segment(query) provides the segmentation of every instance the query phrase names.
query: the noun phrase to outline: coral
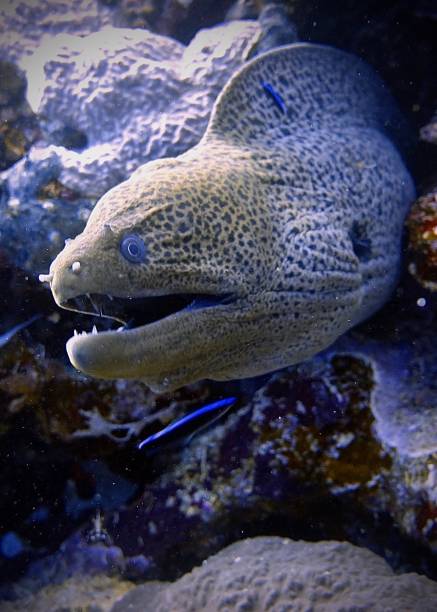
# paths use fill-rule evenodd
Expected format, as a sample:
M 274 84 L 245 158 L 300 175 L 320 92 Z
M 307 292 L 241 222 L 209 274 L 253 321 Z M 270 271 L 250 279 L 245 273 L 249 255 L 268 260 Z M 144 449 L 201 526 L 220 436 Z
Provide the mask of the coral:
M 435 408 L 437 400 L 437 395 L 434 382 L 436 373 L 436 354 L 433 339 L 425 333 L 418 335 L 415 342 L 408 348 L 401 343 L 393 346 L 385 344 L 365 345 L 360 348 L 360 353 L 371 357 L 376 383 L 372 398 L 371 407 L 376 420 L 376 435 L 385 446 L 394 449 L 400 456 L 414 458 L 421 457 L 437 452 L 437 441 L 435 434 L 437 423 L 437 414 Z
M 184 389 L 174 396 L 154 394 L 140 383 L 123 381 L 101 381 L 72 376 L 70 371 L 56 359 L 44 358 L 38 347 L 26 346 L 21 340 L 15 339 L 2 348 L 0 355 L 0 395 L 3 407 L 2 420 L 3 431 L 7 431 L 15 422 L 18 414 L 33 421 L 34 430 L 44 442 L 57 441 L 66 442 L 88 440 L 87 447 L 93 438 L 101 448 L 103 443 L 109 451 L 139 436 L 146 427 L 158 428 L 168 423 L 182 410 L 191 409 L 203 403 L 208 396 L 208 387 L 202 384 Z
M 23 63 L 28 83 L 27 98 L 40 119 L 47 141 L 61 147 L 55 149 L 61 168 L 60 182 L 84 196 L 98 197 L 114 185 L 126 178 L 140 164 L 152 159 L 177 155 L 197 143 L 205 129 L 213 102 L 229 77 L 246 59 L 260 36 L 260 28 L 256 22 L 236 22 L 199 32 L 187 47 L 171 39 L 142 30 L 107 28 L 85 37 L 63 35 L 40 47 L 30 59 Z M 71 132 L 82 136 L 82 147 L 72 147 Z
M 2 88 L 0 94 L 0 106 L 2 107 L 20 103 L 24 97 L 26 87 L 26 83 L 23 75 L 19 73 L 16 67 L 10 62 L 1 60 L 0 63 L 0 77 L 2 84 Z
M 61 248 L 64 240 L 80 232 L 97 198 L 114 185 L 128 177 L 138 165 L 152 159 L 176 155 L 190 148 L 199 141 L 207 124 L 213 103 L 228 78 L 248 58 L 262 34 L 262 27 L 255 21 L 235 22 L 199 31 L 188 46 L 145 30 L 107 27 L 102 28 L 101 9 L 84 2 L 78 9 L 78 16 L 68 30 L 67 21 L 54 19 L 59 7 L 47 17 L 44 28 L 33 31 L 29 24 L 29 35 L 34 53 L 30 56 L 23 51 L 21 59 L 16 59 L 27 77 L 26 104 L 31 117 L 33 108 L 42 130 L 41 138 L 24 159 L 3 174 L 2 220 L 0 226 L 4 247 L 17 265 L 35 274 L 44 270 Z M 0 135 L 4 142 L 4 169 L 21 158 L 35 140 L 35 133 L 10 122 L 3 125 Z M 0 44 L 6 54 L 14 47 L 7 36 Z M 10 29 L 19 43 L 15 29 L 22 26 L 17 15 Z M 26 228 L 26 239 L 17 240 L 17 228 Z M 263 40 L 264 47 L 275 45 L 275 36 Z M 33 9 L 29 4 L 25 12 L 30 18 Z M 15 73 L 17 65 L 4 63 Z M 45 2 L 45 9 L 52 10 L 51 3 Z M 18 248 L 16 244 L 24 242 L 27 248 Z M 290 39 L 294 38 L 294 30 L 290 28 Z M 25 35 L 20 43 L 27 44 Z
M 121 578 L 117 570 L 124 561 L 118 549 L 99 546 L 81 555 L 66 555 L 69 564 L 64 560 L 65 569 L 63 579 L 32 594 L 31 577 L 15 591 L 15 601 L 2 603 L 2 611 L 12 612 L 24 609 L 41 610 L 53 609 L 57 606 L 88 605 L 93 604 L 97 609 L 118 612 L 185 610 L 197 611 L 234 610 L 272 610 L 313 608 L 328 611 L 358 609 L 385 612 L 389 610 L 419 610 L 423 612 L 434 612 L 437 593 L 437 583 L 415 573 L 394 574 L 385 561 L 370 551 L 345 542 L 325 541 L 313 543 L 276 537 L 258 537 L 237 542 L 204 561 L 201 565 L 172 583 L 153 581 L 143 582 L 138 586 Z M 79 564 L 88 568 L 86 574 L 80 572 L 71 577 L 72 569 Z M 113 574 L 110 578 L 100 574 L 105 568 Z
M 419 610 L 423 612 L 434 612 L 437 599 L 437 584 L 417 574 L 407 574 L 395 575 L 384 560 L 367 550 L 344 543 L 330 541 L 314 543 L 269 537 L 242 540 L 226 548 L 172 584 L 146 583 L 129 591 L 112 607 L 112 612 L 143 611 L 164 612 L 170 610 L 210 611 L 239 610 L 307 610 L 312 609 L 334 612 L 341 610 L 371 610 L 375 612 L 386 612 L 390 610 Z
M 404 532 L 417 541 L 425 542 L 432 550 L 437 551 L 437 496 L 436 492 L 437 452 L 437 439 L 435 433 L 437 429 L 437 391 L 435 385 L 436 371 L 435 324 L 429 320 L 427 325 L 421 333 L 415 330 L 408 340 L 393 342 L 354 341 L 345 337 L 339 344 L 348 348 L 351 353 L 365 360 L 372 368 L 374 381 L 369 404 L 375 420 L 366 442 L 371 445 L 376 442 L 381 445 L 389 462 L 387 476 L 380 492 L 380 501 Z M 357 455 L 354 462 L 355 468 L 362 463 Z
M 437 144 L 437 112 L 432 118 L 429 123 L 422 127 L 420 131 L 420 135 L 421 139 L 432 144 Z
M 262 38 L 257 47 L 257 53 L 261 53 L 275 47 L 288 44 L 299 41 L 298 33 L 295 26 L 290 20 L 287 5 L 271 4 L 267 2 L 264 9 L 260 11 L 259 22 L 262 29 Z M 259 2 L 260 5 L 264 3 Z
M 7 169 L 24 156 L 39 135 L 36 119 L 25 99 L 26 80 L 23 75 L 13 63 L 2 60 L 0 64 L 0 81 L 1 85 L 0 94 L 0 171 Z
M 245 404 L 181 451 L 163 452 L 152 458 L 137 453 L 137 465 L 149 466 L 158 474 L 131 507 L 121 508 L 106 500 L 105 527 L 112 542 L 120 548 L 127 563 L 146 554 L 159 576 L 174 575 L 181 563 L 178 551 L 184 549 L 186 560 L 200 560 L 228 541 L 236 531 L 252 528 L 263 530 L 263 522 L 274 516 L 292 532 L 301 533 L 307 515 L 320 535 L 347 538 L 373 546 L 383 546 L 396 565 L 408 563 L 401 542 L 407 536 L 435 551 L 437 543 L 437 529 L 435 409 L 435 350 L 431 339 L 414 331 L 416 350 L 407 349 L 404 341 L 393 345 L 363 337 L 347 337 L 328 353 L 296 369 L 278 373 Z M 37 385 L 32 397 L 28 382 L 24 401 L 20 389 L 23 365 L 1 383 L 22 413 L 34 404 L 46 439 L 59 438 L 74 441 L 76 451 L 96 449 L 116 465 L 114 450 L 153 431 L 185 411 L 210 401 L 208 386 L 180 390 L 176 396 L 155 396 L 139 385 L 121 381 L 115 384 L 77 379 L 74 383 L 52 370 L 46 385 Z M 103 496 L 109 479 L 84 463 L 81 468 L 93 476 Z M 77 517 L 94 505 L 72 497 L 68 505 Z M 86 549 L 86 543 L 73 537 L 70 548 Z M 384 517 L 390 517 L 391 528 L 384 527 Z M 41 374 L 29 377 L 35 382 Z
M 409 271 L 420 283 L 424 287 L 432 291 L 437 291 L 437 188 L 434 188 L 415 202 L 409 216 L 407 223 L 409 231 L 409 246 L 411 254 L 411 261 L 409 265 Z
M 1 602 L 2 612 L 19 612 L 26 609 L 35 612 L 46 612 L 50 610 L 64 611 L 77 610 L 85 610 L 89 612 L 106 612 L 110 610 L 115 602 L 134 586 L 131 582 L 114 577 L 99 575 L 95 576 L 88 576 L 85 581 L 83 576 L 71 578 L 60 585 L 51 585 L 43 589 L 35 596 L 27 596 L 25 591 L 20 594 L 20 598 L 13 602 Z
M 208 610 L 273 610 L 314 608 L 332 612 L 342 609 L 356 609 L 384 612 L 388 610 L 416 610 L 434 612 L 437 593 L 437 584 L 415 573 L 395 575 L 385 561 L 370 551 L 343 542 L 329 541 L 313 543 L 272 537 L 258 537 L 237 542 L 204 561 L 201 565 L 172 583 L 151 581 L 135 586 L 114 576 L 110 578 L 92 574 L 68 579 L 59 584 L 42 589 L 33 595 L 28 595 L 25 588 L 16 593 L 18 600 L 1 605 L 4 612 L 28 609 L 43 611 L 60 606 L 95 605 L 97 609 L 118 612 L 185 610 L 195 611 Z
M 168 572 L 175 551 L 182 548 L 197 559 L 208 554 L 222 541 L 222 534 L 247 529 L 252 520 L 259 524 L 273 515 L 288 523 L 290 529 L 305 516 L 317 516 L 323 533 L 363 541 L 356 523 L 362 521 L 362 532 L 368 530 L 366 544 L 385 541 L 386 550 L 396 546 L 390 538 L 410 537 L 433 551 L 437 550 L 437 535 L 435 482 L 437 443 L 436 436 L 435 348 L 429 326 L 422 335 L 414 330 L 415 350 L 406 349 L 406 331 L 403 342 L 391 343 L 362 338 L 347 337 L 328 353 L 294 370 L 277 374 L 246 404 L 209 432 L 200 436 L 168 465 L 168 455 L 157 460 L 163 474 L 144 490 L 155 499 L 152 509 L 141 501 L 117 514 L 117 524 L 108 517 L 108 529 L 115 542 L 129 555 L 148 552 L 160 568 L 165 560 Z M 385 517 L 390 517 L 393 534 L 377 532 Z M 333 515 L 329 508 L 333 505 L 339 508 Z M 372 516 L 372 528 L 367 517 Z
M 27 155 L 2 174 L 3 182 L 3 196 L 0 200 L 1 219 L 0 228 L 3 250 L 15 265 L 34 273 L 44 270 L 52 255 L 61 249 L 67 237 L 81 230 L 92 208 L 92 202 L 67 189 L 59 184 L 60 165 L 59 160 L 54 151 L 48 148 L 40 148 L 32 147 Z
M 0 5 L 0 35 L 3 58 L 16 63 L 23 57 L 32 53 L 41 43 L 42 38 L 46 35 L 54 36 L 60 33 L 77 33 L 83 35 L 93 32 L 110 23 L 112 18 L 112 11 L 96 0 L 77 0 L 73 8 L 69 0 L 19 0 L 12 0 Z
M 156 21 L 161 18 L 164 19 L 163 13 L 168 13 L 172 11 L 168 4 L 180 6 L 179 17 L 183 11 L 183 7 L 177 2 L 165 2 L 162 0 L 121 0 L 118 2 L 114 2 L 117 15 L 117 26 L 123 25 L 132 28 L 141 28 L 150 29 L 153 31 L 160 31 L 156 27 Z M 165 34 L 171 34 L 167 30 Z

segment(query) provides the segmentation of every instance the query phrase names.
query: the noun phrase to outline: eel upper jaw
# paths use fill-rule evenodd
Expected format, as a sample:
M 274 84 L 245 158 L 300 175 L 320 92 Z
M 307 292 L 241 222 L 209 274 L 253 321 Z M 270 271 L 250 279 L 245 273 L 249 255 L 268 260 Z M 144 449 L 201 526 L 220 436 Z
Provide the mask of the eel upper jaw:
M 157 322 L 171 315 L 176 315 L 180 312 L 185 312 L 214 307 L 231 303 L 237 298 L 230 293 L 218 295 L 214 294 L 179 293 L 158 295 L 117 297 L 110 294 L 92 294 L 86 293 L 56 303 L 61 307 L 79 313 L 99 318 L 108 328 L 101 333 L 113 333 L 115 329 L 109 329 L 109 324 L 113 322 L 121 324 L 122 327 L 117 327 L 116 332 L 126 329 L 145 327 L 149 324 Z M 94 330 L 94 334 L 99 333 Z M 87 332 L 82 332 L 83 336 Z
M 160 287 L 141 290 L 141 295 L 131 293 L 117 275 L 107 279 L 108 285 L 95 281 L 82 260 L 80 275 L 73 272 L 71 262 L 77 259 L 76 254 L 65 254 L 52 263 L 50 285 L 55 302 L 62 308 L 93 317 L 87 327 L 90 333 L 76 333 L 67 342 L 66 348 L 70 361 L 74 367 L 86 374 L 97 378 L 108 379 L 121 378 L 143 380 L 151 389 L 169 391 L 194 380 L 193 373 L 201 365 L 210 359 L 215 349 L 209 350 L 211 333 L 222 335 L 213 320 L 229 319 L 231 311 L 238 309 L 247 292 L 245 280 L 235 275 L 216 278 L 216 270 L 209 275 L 203 271 L 199 276 L 200 281 L 197 288 L 193 275 L 189 280 L 189 293 L 178 293 L 180 287 Z M 208 284 L 201 280 L 208 277 Z

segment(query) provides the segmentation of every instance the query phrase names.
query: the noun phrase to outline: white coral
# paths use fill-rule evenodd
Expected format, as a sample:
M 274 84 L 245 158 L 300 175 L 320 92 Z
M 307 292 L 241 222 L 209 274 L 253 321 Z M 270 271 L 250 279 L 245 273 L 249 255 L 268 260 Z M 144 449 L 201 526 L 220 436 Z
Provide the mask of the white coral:
M 247 59 L 260 36 L 260 27 L 256 21 L 239 21 L 200 31 L 187 47 L 176 41 L 145 30 L 107 27 L 87 36 L 64 34 L 44 37 L 33 56 L 24 58 L 21 64 L 28 80 L 27 99 L 39 117 L 48 141 L 56 144 L 63 129 L 72 129 L 86 137 L 86 148 L 78 151 L 59 146 L 53 148 L 60 158 L 62 169 L 60 179 L 63 184 L 85 197 L 97 197 L 129 176 L 137 166 L 153 159 L 178 155 L 195 145 L 204 133 L 214 101 L 229 78 Z

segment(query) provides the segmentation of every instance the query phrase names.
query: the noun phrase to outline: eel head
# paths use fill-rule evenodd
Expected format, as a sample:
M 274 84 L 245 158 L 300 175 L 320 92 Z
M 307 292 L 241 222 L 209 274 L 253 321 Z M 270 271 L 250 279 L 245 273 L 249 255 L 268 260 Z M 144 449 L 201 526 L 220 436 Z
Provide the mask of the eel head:
M 49 281 L 55 301 L 61 307 L 101 318 L 92 333 L 77 333 L 67 341 L 67 353 L 73 365 L 87 374 L 101 378 L 131 378 L 143 380 L 154 390 L 169 390 L 205 377 L 219 378 L 223 365 L 237 376 L 246 319 L 251 319 L 250 287 L 259 277 L 259 268 L 255 265 L 257 244 L 268 231 L 265 221 L 252 217 L 252 233 L 243 250 L 234 244 L 238 234 L 238 209 L 232 209 L 232 201 L 223 202 L 223 194 L 235 186 L 235 178 L 216 169 L 205 174 L 202 163 L 184 162 L 182 156 L 176 160 L 161 160 L 142 167 L 128 180 L 115 187 L 102 197 L 93 211 L 83 232 L 67 243 L 42 280 Z

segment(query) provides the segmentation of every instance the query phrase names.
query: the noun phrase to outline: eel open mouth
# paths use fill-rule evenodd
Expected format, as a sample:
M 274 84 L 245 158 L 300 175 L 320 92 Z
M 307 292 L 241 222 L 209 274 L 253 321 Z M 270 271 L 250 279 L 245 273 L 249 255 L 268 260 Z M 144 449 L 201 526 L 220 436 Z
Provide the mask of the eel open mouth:
M 90 376 L 106 379 L 124 378 L 142 380 L 155 391 L 168 391 L 184 384 L 192 368 L 199 369 L 199 360 L 203 360 L 210 339 L 217 327 L 214 316 L 210 317 L 211 311 L 228 311 L 239 298 L 234 294 L 179 293 L 146 297 L 118 297 L 92 293 L 84 294 L 58 301 L 59 306 L 93 317 L 87 331 L 75 331 L 66 344 L 66 350 L 71 364 L 77 369 Z
M 214 295 L 206 294 L 172 294 L 148 297 L 127 297 L 123 298 L 100 294 L 84 294 L 61 303 L 64 308 L 99 318 L 105 327 L 102 331 L 113 331 L 114 322 L 119 324 L 116 331 L 146 326 L 178 313 L 230 304 L 234 299 L 231 294 Z M 93 333 L 97 331 L 94 326 Z

